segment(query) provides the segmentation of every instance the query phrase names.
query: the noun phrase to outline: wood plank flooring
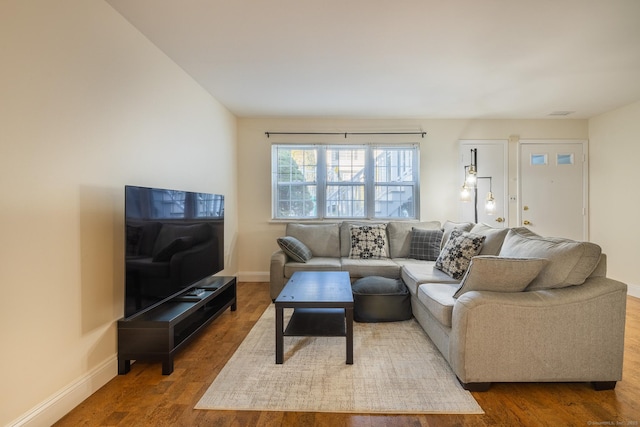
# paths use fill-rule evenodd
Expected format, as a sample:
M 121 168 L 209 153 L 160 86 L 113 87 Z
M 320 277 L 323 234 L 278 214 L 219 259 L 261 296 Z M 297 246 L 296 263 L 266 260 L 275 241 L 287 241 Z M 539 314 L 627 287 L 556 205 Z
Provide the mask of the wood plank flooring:
M 318 426 L 351 426 L 358 427 L 393 426 L 594 426 L 601 425 L 640 426 L 640 299 L 628 297 L 623 380 L 618 383 L 615 390 L 595 392 L 588 383 L 568 383 L 494 384 L 488 392 L 472 393 L 484 411 L 485 415 L 362 415 L 311 413 L 240 411 L 215 411 L 193 410 L 195 405 L 270 303 L 268 283 L 239 283 L 238 288 L 238 310 L 234 312 L 227 311 L 217 319 L 192 343 L 176 356 L 174 374 L 162 377 L 160 363 L 134 363 L 129 374 L 115 378 L 59 421 L 55 426 Z

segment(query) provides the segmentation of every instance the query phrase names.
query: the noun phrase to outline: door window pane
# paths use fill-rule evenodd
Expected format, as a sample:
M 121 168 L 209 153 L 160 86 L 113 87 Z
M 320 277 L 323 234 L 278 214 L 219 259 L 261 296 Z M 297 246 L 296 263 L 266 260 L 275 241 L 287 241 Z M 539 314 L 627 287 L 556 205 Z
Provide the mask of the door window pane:
M 574 157 L 573 153 L 569 154 L 557 154 L 557 165 L 570 165 L 574 164 Z
M 548 163 L 548 155 L 546 154 L 531 154 L 531 165 L 535 166 L 538 165 L 547 165 Z

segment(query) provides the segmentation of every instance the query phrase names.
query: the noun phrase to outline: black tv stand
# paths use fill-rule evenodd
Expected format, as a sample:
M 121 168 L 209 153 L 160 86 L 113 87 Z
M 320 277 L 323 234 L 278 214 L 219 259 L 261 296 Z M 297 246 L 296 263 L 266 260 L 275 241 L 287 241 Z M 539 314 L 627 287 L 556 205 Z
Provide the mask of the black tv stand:
M 163 301 L 136 315 L 118 320 L 118 374 L 123 375 L 129 372 L 131 360 L 158 360 L 162 362 L 162 375 L 170 375 L 173 371 L 173 362 L 174 354 L 189 343 L 193 337 L 228 308 L 232 311 L 236 311 L 236 278 L 232 276 L 210 276 L 186 288 L 182 292 Z M 200 295 L 188 295 L 195 289 L 205 289 Z

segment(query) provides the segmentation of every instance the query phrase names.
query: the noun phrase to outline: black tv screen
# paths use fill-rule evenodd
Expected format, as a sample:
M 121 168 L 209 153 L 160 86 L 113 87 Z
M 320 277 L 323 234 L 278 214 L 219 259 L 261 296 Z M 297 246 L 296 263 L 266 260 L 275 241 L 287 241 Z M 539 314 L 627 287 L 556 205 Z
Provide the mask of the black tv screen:
M 224 195 L 134 186 L 125 186 L 125 301 L 124 316 L 130 317 L 189 287 L 199 281 L 224 269 Z

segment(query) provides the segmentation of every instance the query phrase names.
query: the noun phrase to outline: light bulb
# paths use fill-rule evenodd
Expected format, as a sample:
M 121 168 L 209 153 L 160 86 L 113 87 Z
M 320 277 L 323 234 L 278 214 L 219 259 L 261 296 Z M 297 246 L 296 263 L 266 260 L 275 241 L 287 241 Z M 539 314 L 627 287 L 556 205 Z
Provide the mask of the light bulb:
M 467 185 L 471 187 L 475 187 L 477 180 L 477 171 L 476 171 L 474 166 L 470 166 L 469 169 L 466 179 L 466 181 Z
M 471 199 L 471 194 L 466 184 L 462 186 L 462 187 L 460 195 L 460 200 L 463 202 L 469 202 Z
M 487 194 L 485 206 L 485 211 L 487 215 L 491 215 L 495 214 L 496 210 L 496 204 L 492 192 L 490 192 Z

